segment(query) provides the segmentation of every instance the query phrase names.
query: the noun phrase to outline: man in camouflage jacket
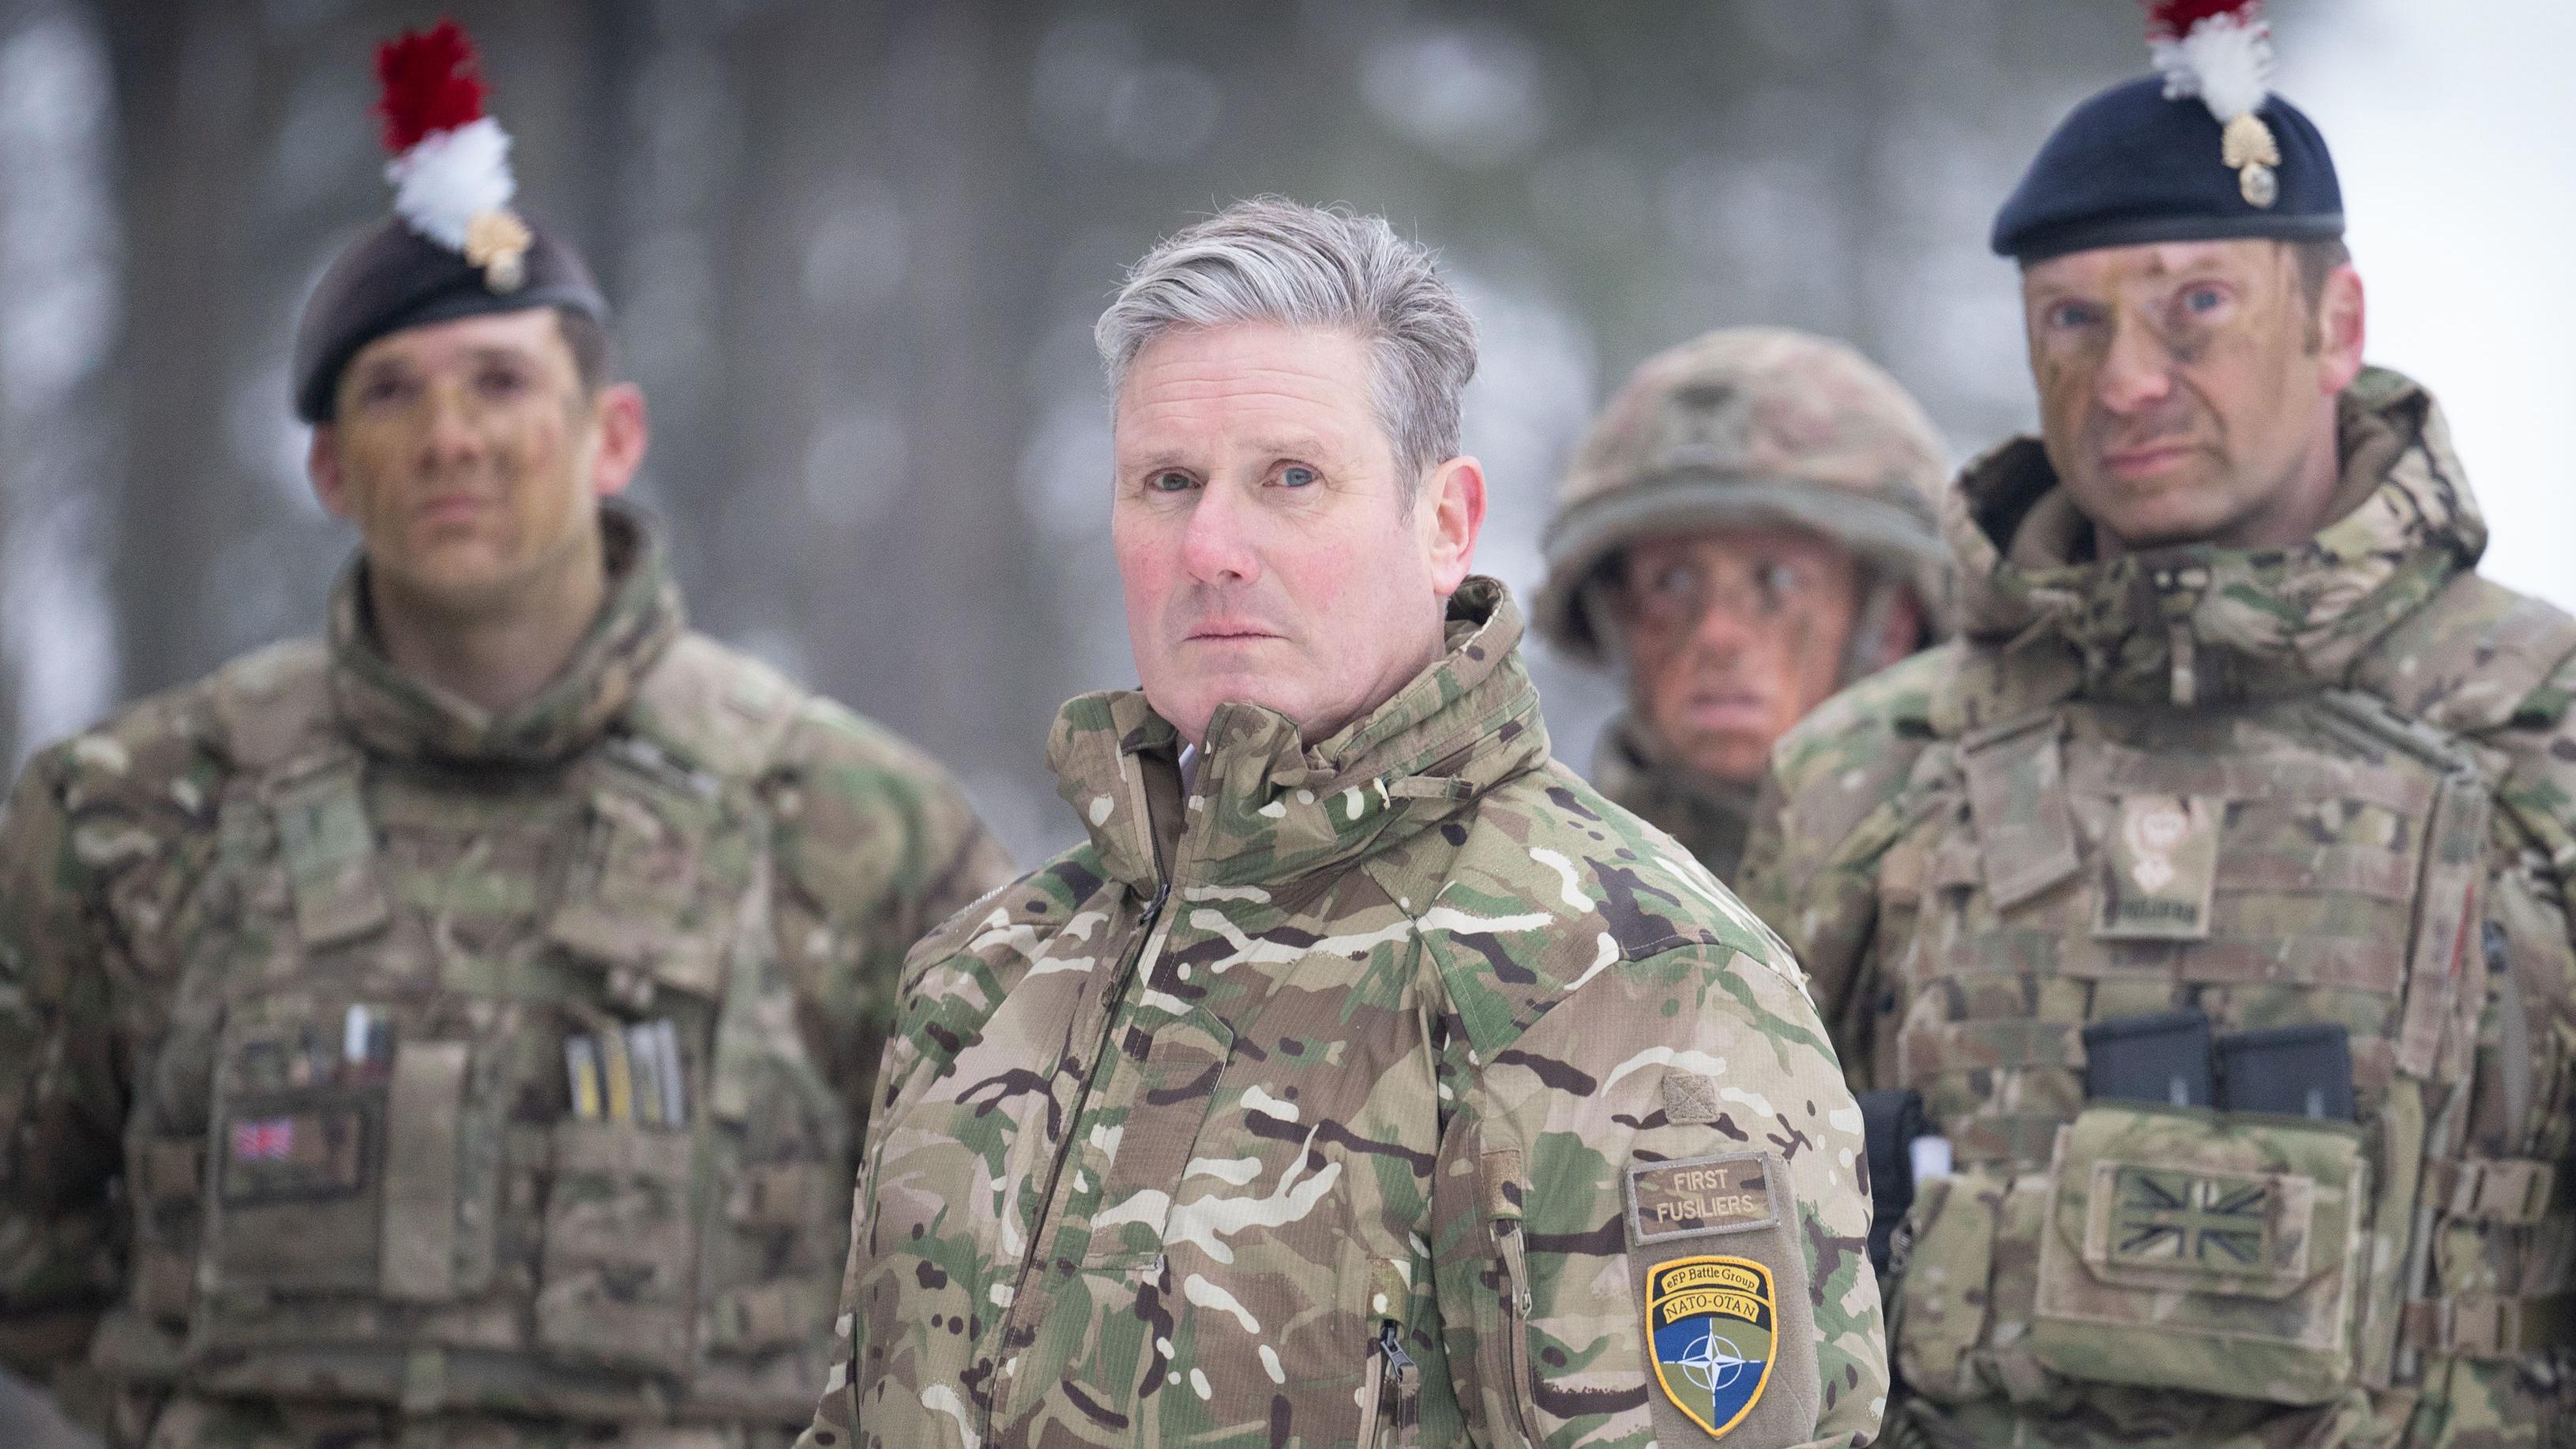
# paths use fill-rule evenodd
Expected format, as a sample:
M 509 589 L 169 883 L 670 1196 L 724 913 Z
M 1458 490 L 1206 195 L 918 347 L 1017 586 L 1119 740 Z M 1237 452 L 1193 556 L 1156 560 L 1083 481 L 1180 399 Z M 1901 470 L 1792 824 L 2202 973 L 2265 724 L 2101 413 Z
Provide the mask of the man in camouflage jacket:
M 171 1449 L 625 1445 L 669 1449 L 786 1443 L 809 1411 L 847 1220 L 843 1205 L 906 946 L 1009 869 L 944 770 L 886 732 L 684 626 L 680 595 L 646 516 L 609 501 L 642 456 L 640 394 L 597 376 L 602 305 L 570 249 L 540 233 L 513 288 L 392 221 L 353 243 L 312 300 L 295 371 L 325 501 L 357 521 L 363 547 L 334 594 L 327 638 L 267 648 L 37 755 L 0 818 L 0 1358 L 124 1444 Z
M 1903 1393 L 1889 1417 L 1893 1443 L 2498 1448 L 2576 1443 L 2576 1225 L 2567 1190 L 2576 1101 L 2576 959 L 2566 891 L 2576 857 L 2576 620 L 2477 577 L 2486 532 L 2432 396 L 2398 373 L 2361 366 L 2360 285 L 2341 249 L 2322 141 L 2284 101 L 2262 111 L 2282 156 L 2277 195 L 2229 173 L 2212 116 L 2150 79 L 2088 101 L 2049 144 L 1998 226 L 1998 249 L 2020 257 L 2046 437 L 2012 440 L 1968 467 L 1945 503 L 1965 635 L 1833 699 L 1785 740 L 1743 875 L 1744 897 L 1798 947 L 1857 1086 L 1916 1093 L 1952 1164 L 1918 1182 L 1890 1276 L 1890 1338 Z M 2186 194 L 2100 197 L 2102 145 L 2164 150 Z
M 970 909 L 914 952 L 862 1174 L 836 1371 L 807 1445 L 1305 1445 L 1856 1444 L 1873 1432 L 1885 1384 L 1854 1111 L 1792 960 L 1687 853 L 1555 764 L 1519 652 L 1521 620 L 1498 583 L 1464 575 L 1483 479 L 1455 450 L 1455 391 L 1472 365 L 1472 334 L 1424 255 L 1377 220 L 1271 201 L 1240 204 L 1150 255 L 1100 327 L 1118 387 L 1118 546 L 1144 689 L 1077 698 L 1058 717 L 1049 758 L 1089 839 Z M 1362 336 L 1399 348 L 1448 408 L 1418 473 L 1389 444 L 1409 433 L 1375 412 Z M 1408 649 L 1428 659 L 1354 695 Z

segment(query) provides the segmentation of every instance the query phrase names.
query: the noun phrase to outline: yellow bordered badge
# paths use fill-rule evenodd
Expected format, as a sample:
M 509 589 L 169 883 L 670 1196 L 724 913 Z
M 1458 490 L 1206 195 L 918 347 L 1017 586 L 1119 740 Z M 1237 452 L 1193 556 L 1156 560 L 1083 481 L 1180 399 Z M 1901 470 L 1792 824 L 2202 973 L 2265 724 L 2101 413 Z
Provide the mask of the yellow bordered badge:
M 1769 1378 L 1778 1340 L 1773 1273 L 1763 1263 L 1733 1256 L 1694 1256 L 1655 1264 L 1648 1272 L 1645 1314 L 1656 1379 L 1666 1396 L 1691 1420 L 1721 1439 L 1741 1422 L 1760 1399 Z

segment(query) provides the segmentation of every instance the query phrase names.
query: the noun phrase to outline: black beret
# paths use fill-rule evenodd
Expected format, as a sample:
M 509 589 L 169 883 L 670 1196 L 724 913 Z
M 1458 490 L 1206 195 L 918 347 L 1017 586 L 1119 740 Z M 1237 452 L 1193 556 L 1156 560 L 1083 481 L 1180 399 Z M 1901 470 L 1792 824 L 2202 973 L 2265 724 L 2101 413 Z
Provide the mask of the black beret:
M 400 329 L 469 316 L 544 307 L 566 308 L 607 324 L 609 309 L 586 264 L 569 244 L 532 221 L 521 286 L 496 291 L 484 271 L 462 255 L 418 234 L 398 216 L 389 216 L 359 235 L 338 254 L 307 301 L 298 324 L 293 351 L 292 374 L 296 414 L 307 423 L 328 422 L 334 411 L 338 380 L 345 366 L 367 343 Z
M 2077 106 L 2050 136 L 1993 222 L 1993 251 L 2026 263 L 2084 249 L 2154 242 L 2258 238 L 2325 240 L 2342 236 L 2344 223 L 2340 192 L 2326 142 L 2305 115 L 2275 95 L 2256 112 L 2274 136 L 2280 155 L 2274 204 L 2260 208 L 2246 200 L 2237 170 L 2223 162 L 2222 125 L 2198 97 L 2165 98 L 2163 79 L 2151 76 L 2112 87 Z

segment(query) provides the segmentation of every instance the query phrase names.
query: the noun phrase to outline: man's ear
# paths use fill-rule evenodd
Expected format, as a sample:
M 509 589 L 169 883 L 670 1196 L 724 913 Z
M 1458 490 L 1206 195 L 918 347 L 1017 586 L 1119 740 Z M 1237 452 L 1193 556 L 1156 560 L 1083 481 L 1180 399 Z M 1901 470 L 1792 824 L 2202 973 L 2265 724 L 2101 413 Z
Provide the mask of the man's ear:
M 1424 480 L 1416 505 L 1425 515 L 1427 557 L 1435 592 L 1444 597 L 1455 592 L 1470 572 L 1474 545 L 1480 533 L 1486 510 L 1486 482 L 1479 460 L 1462 454 L 1436 466 Z
M 327 421 L 312 426 L 307 458 L 308 476 L 317 499 L 329 514 L 344 520 L 353 520 L 353 506 L 348 494 L 347 480 L 338 456 L 335 425 Z
M 649 447 L 649 415 L 641 388 L 632 382 L 619 382 L 604 386 L 594 404 L 599 435 L 592 465 L 591 487 L 596 496 L 607 497 L 621 493 L 635 478 Z
M 2316 331 L 2320 354 L 2322 390 L 2330 395 L 2344 391 L 2362 368 L 2366 329 L 2365 292 L 2356 269 L 2348 263 L 2338 266 L 2324 279 L 2316 305 Z

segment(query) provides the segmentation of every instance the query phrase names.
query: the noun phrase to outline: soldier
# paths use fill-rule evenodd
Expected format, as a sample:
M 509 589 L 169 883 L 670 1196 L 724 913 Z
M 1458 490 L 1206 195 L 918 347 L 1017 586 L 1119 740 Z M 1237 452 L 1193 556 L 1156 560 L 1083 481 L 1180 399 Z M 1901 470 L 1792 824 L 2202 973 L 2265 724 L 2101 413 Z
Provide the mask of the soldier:
M 1885 1387 L 1874 1280 L 1864 1260 L 1858 1120 L 1794 963 L 1728 892 L 1664 838 L 1551 761 L 1510 598 L 1468 568 L 1485 501 L 1480 465 L 1458 453 L 1459 395 L 1474 366 L 1473 325 L 1426 255 L 1378 219 L 1269 199 L 1242 203 L 1160 245 L 1137 266 L 1096 329 L 1114 390 L 1114 539 L 1142 689 L 1078 697 L 1059 714 L 1048 753 L 1089 837 L 916 947 L 862 1175 L 835 1373 L 807 1445 L 1558 1444 L 1859 1444 L 1874 1432 Z
M 1994 248 L 2019 262 L 2043 436 L 2009 441 L 1970 465 L 1945 499 L 1944 528 L 1960 560 L 1963 636 L 1833 700 L 1785 739 L 1744 870 L 1745 895 L 1808 961 L 1855 1080 L 1918 1098 L 1955 1168 L 1917 1183 L 1890 1295 L 1896 1365 L 1910 1394 L 1890 1416 L 1896 1441 L 2073 1445 L 2524 1446 L 2565 1443 L 2576 1418 L 2571 1132 L 2576 1122 L 2576 962 L 2567 902 L 2576 842 L 2576 620 L 2477 576 L 2486 531 L 2432 395 L 2399 373 L 2363 365 L 2363 288 L 2343 249 L 2340 195 L 2324 141 L 2297 108 L 2266 94 L 2259 16 L 2158 13 L 2169 74 L 2111 88 L 2071 112 L 1996 218 Z
M 604 374 L 606 305 L 569 244 L 518 219 L 461 35 L 446 26 L 385 52 L 401 210 L 344 249 L 305 308 L 292 371 L 318 495 L 362 540 L 333 600 L 327 639 L 265 649 L 41 754 L 23 772 L 0 829 L 0 1350 L 14 1371 L 58 1381 L 114 1442 L 170 1449 L 785 1445 L 810 1412 L 847 1220 L 843 1205 L 903 949 L 1009 870 L 949 777 L 914 748 L 686 627 L 662 545 L 644 514 L 612 502 L 646 451 L 642 394 Z
M 1943 447 L 1929 420 L 1895 380 L 1848 346 L 1783 328 L 1745 328 L 1711 332 L 1645 361 L 1601 413 L 1578 453 L 1547 535 L 1548 576 L 1534 607 L 1536 629 L 1564 655 L 1624 675 L 1630 710 L 1607 727 L 1596 750 L 1592 780 L 1604 794 L 1675 836 L 1721 879 L 1734 875 L 1771 746 L 1828 695 L 1933 642 L 1946 562 L 1932 503 L 1945 473 Z

